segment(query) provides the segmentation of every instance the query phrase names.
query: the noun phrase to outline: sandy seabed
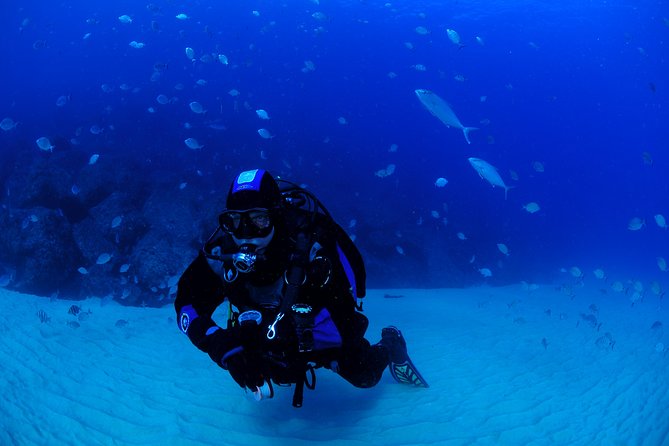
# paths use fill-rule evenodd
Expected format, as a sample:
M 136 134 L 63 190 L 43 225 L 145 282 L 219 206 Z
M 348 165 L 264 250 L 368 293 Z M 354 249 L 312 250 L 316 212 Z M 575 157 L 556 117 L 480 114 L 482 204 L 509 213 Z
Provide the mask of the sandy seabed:
M 371 322 L 367 338 L 377 343 L 382 326 L 393 324 L 401 328 L 408 342 L 410 356 L 431 386 L 427 390 L 396 384 L 387 372 L 375 389 L 355 389 L 329 370 L 319 370 L 316 390 L 306 390 L 302 409 L 291 407 L 292 388 L 278 388 L 275 399 L 256 402 L 177 329 L 173 308 L 130 308 L 92 298 L 82 302 L 54 300 L 0 290 L 2 336 L 0 342 L 0 445 L 385 445 L 669 445 L 669 356 L 664 325 L 669 324 L 669 317 L 661 299 L 650 295 L 633 306 L 623 294 L 583 288 L 570 297 L 551 285 L 529 292 L 518 287 L 421 290 L 370 290 L 364 309 Z M 81 307 L 84 316 L 67 313 L 73 303 Z

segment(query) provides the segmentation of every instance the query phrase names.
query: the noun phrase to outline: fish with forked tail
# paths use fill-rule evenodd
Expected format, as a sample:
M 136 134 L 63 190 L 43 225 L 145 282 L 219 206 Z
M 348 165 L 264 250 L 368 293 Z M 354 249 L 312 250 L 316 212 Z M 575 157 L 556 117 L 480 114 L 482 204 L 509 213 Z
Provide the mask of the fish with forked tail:
M 468 132 L 479 129 L 475 127 L 467 127 L 462 124 L 447 102 L 430 90 L 422 89 L 416 89 L 415 93 L 420 101 L 428 110 L 432 114 L 444 123 L 448 127 L 453 127 L 462 130 L 467 143 L 471 145 Z
M 477 172 L 481 178 L 489 182 L 493 187 L 497 186 L 503 188 L 505 192 L 505 200 L 507 197 L 507 191 L 514 186 L 508 186 L 506 185 L 495 167 L 483 160 L 475 157 L 469 157 L 468 160 L 472 166 Z

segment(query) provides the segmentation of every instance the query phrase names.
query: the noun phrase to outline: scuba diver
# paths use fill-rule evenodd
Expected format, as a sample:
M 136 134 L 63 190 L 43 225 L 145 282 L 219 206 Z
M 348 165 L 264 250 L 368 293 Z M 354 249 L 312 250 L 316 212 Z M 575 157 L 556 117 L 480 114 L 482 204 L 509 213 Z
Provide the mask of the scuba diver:
M 274 396 L 274 385 L 294 385 L 293 406 L 301 408 L 304 388 L 315 388 L 315 369 L 321 367 L 332 370 L 356 387 L 367 388 L 377 385 L 386 366 L 398 382 L 423 387 L 429 387 L 408 358 L 405 339 L 395 326 L 383 328 L 380 342 L 373 345 L 364 337 L 368 323 L 357 300 L 365 295 L 365 270 L 361 255 L 347 234 L 332 218 L 317 198 L 305 189 L 284 180 L 277 181 L 265 170 L 257 169 L 239 173 L 230 186 L 225 209 L 218 217 L 219 226 L 205 243 L 199 254 L 180 277 L 175 305 L 178 326 L 196 347 L 208 354 L 215 363 L 227 371 L 238 385 L 253 392 L 256 400 Z M 213 311 L 227 300 L 229 304 L 227 325 L 221 328 L 212 318 Z

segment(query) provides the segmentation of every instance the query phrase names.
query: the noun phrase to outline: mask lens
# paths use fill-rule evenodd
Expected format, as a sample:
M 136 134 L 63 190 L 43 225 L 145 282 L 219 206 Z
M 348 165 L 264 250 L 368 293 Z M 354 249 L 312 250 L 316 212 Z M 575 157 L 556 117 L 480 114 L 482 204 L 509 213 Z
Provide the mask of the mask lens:
M 219 215 L 219 224 L 222 230 L 241 238 L 248 238 L 261 237 L 267 235 L 268 229 L 271 229 L 272 223 L 271 215 L 268 209 L 252 209 L 247 211 L 226 211 Z
M 250 220 L 256 227 L 260 229 L 264 229 L 268 228 L 271 224 L 271 219 L 268 211 L 262 210 L 256 210 L 252 211 L 249 211 L 248 216 Z
M 226 232 L 231 233 L 238 229 L 241 223 L 242 215 L 240 212 L 230 211 L 226 211 L 219 215 L 219 227 Z

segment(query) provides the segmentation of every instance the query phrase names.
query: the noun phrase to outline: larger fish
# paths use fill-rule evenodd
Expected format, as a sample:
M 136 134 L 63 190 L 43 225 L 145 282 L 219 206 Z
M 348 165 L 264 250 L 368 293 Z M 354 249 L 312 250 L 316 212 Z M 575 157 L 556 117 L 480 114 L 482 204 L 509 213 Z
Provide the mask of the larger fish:
M 414 91 L 421 102 L 433 115 L 439 119 L 448 127 L 453 127 L 462 130 L 467 143 L 471 144 L 469 137 L 469 132 L 478 128 L 473 127 L 467 127 L 462 124 L 447 102 L 431 91 L 424 89 L 418 89 Z
M 505 200 L 507 197 L 507 192 L 513 186 L 508 186 L 506 185 L 495 167 L 483 160 L 475 157 L 469 157 L 468 160 L 472 166 L 477 172 L 481 178 L 489 182 L 493 187 L 497 186 L 503 188 L 505 192 Z
M 460 48 L 464 47 L 465 46 L 461 43 L 461 39 L 459 35 L 456 30 L 450 29 L 446 29 L 446 32 L 449 39 L 450 40 Z

